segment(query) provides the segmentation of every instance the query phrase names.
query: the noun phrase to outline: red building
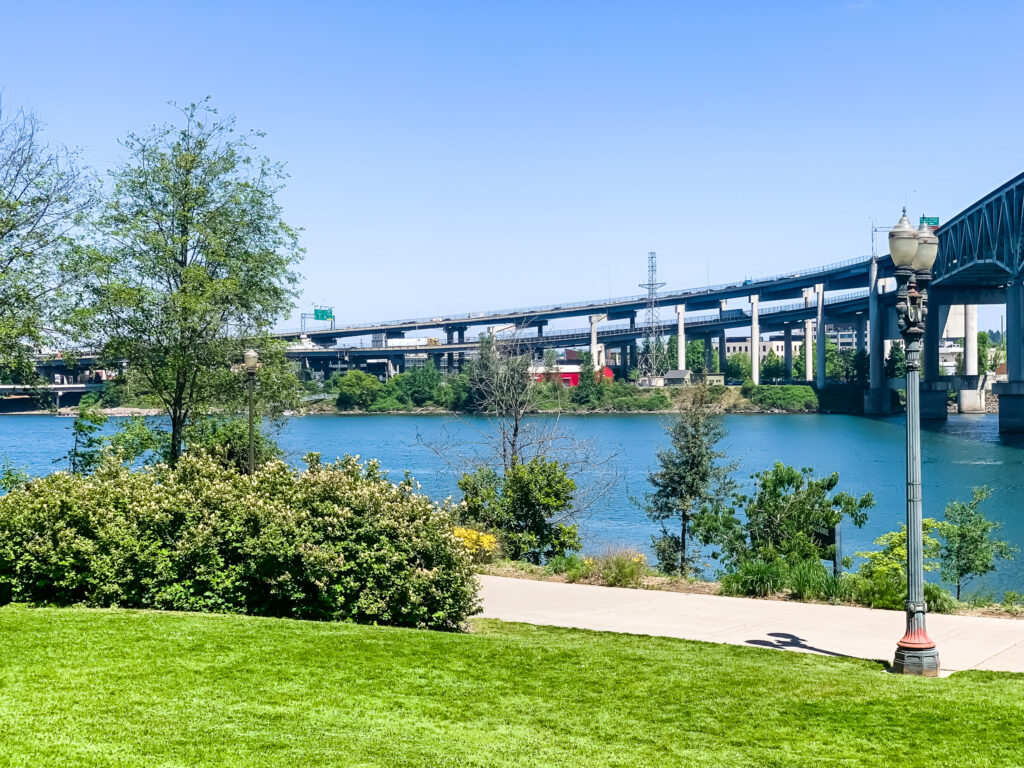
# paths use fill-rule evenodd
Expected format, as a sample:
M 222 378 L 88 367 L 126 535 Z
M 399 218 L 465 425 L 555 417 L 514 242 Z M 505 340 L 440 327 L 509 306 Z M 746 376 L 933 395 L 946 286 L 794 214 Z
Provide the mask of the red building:
M 531 366 L 530 372 L 535 381 L 560 381 L 564 386 L 571 387 L 579 386 L 580 366 L 576 364 L 557 364 L 554 372 L 551 372 L 542 365 L 535 365 Z M 612 380 L 614 375 L 611 369 L 606 366 L 595 372 L 595 376 L 602 376 L 606 379 Z

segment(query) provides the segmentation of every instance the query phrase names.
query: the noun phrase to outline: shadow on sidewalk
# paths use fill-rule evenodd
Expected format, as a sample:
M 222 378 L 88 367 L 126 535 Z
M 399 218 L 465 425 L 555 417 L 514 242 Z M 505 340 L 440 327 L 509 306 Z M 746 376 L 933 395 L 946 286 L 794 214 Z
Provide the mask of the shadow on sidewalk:
M 795 635 L 788 633 L 772 632 L 767 636 L 777 640 L 767 640 L 757 639 L 745 641 L 749 645 L 768 648 L 787 650 L 801 650 L 823 655 L 847 658 L 854 658 L 849 655 L 814 647 L 807 644 L 805 640 Z

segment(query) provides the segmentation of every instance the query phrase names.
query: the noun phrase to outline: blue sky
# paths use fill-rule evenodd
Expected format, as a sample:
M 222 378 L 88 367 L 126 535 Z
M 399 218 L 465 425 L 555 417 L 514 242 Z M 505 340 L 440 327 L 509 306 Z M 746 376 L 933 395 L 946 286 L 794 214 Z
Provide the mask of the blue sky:
M 174 4 L 3 2 L 4 42 L 0 89 L 6 108 L 25 105 L 45 120 L 50 138 L 82 147 L 89 162 L 101 170 L 118 161 L 120 136 L 175 117 L 166 101 L 189 102 L 210 94 L 222 113 L 235 113 L 241 126 L 267 131 L 262 150 L 286 164 L 292 178 L 281 199 L 289 222 L 304 229 L 303 310 L 318 302 L 335 306 L 340 321 L 357 321 L 579 300 L 640 292 L 649 249 L 658 251 L 661 277 L 674 289 L 847 259 L 870 252 L 870 216 L 892 225 L 908 192 L 910 213 L 948 217 L 1024 168 L 1019 48 L 1024 3 L 736 2 L 233 3 L 180 0 Z M 981 325 L 997 326 L 1000 310 L 982 312 Z

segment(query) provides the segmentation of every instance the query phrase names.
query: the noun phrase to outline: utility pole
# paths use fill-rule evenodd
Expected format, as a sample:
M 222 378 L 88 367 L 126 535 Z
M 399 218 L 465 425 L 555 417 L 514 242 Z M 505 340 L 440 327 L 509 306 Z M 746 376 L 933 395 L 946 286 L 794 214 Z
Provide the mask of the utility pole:
M 659 374 L 660 365 L 663 352 L 661 346 L 662 329 L 658 309 L 658 289 L 665 286 L 665 283 L 657 281 L 657 263 L 656 252 L 648 252 L 648 278 L 646 283 L 639 284 L 639 288 L 647 288 L 646 322 L 644 333 L 644 342 L 639 362 L 640 379 L 639 384 L 653 386 Z

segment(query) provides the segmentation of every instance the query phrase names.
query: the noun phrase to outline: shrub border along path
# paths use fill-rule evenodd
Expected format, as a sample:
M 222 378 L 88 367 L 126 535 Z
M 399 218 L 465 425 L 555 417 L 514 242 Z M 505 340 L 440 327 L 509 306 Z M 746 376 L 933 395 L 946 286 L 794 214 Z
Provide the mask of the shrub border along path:
M 668 637 L 888 661 L 904 628 L 904 613 L 858 607 L 764 600 L 650 590 L 628 589 L 480 575 L 483 617 L 541 625 Z M 974 669 L 1024 673 L 1024 622 L 997 618 L 929 614 L 928 631 L 937 644 L 943 673 Z

